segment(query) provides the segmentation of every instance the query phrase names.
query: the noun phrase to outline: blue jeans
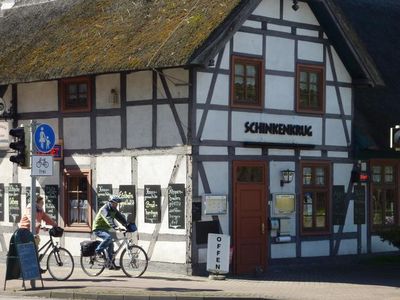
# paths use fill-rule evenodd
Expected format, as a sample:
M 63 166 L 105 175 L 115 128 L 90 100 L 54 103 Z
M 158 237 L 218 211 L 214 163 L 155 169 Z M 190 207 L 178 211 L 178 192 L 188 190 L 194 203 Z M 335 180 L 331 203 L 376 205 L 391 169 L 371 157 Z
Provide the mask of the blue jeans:
M 95 230 L 94 232 L 96 236 L 102 239 L 103 240 L 98 246 L 96 249 L 96 252 L 101 252 L 104 250 L 106 250 L 108 255 L 108 259 L 111 259 L 113 254 L 114 248 L 113 241 L 112 243 L 112 238 L 109 232 L 101 230 Z

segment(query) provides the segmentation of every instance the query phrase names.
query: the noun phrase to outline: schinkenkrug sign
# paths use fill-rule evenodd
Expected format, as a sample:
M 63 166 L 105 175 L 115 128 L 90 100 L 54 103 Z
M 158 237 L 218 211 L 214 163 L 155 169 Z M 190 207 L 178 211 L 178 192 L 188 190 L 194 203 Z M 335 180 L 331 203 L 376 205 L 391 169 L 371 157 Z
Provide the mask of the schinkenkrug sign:
M 281 123 L 271 123 L 251 122 L 247 122 L 244 124 L 245 128 L 245 133 L 262 134 L 282 135 L 297 136 L 312 136 L 312 126 L 308 125 L 283 124 Z

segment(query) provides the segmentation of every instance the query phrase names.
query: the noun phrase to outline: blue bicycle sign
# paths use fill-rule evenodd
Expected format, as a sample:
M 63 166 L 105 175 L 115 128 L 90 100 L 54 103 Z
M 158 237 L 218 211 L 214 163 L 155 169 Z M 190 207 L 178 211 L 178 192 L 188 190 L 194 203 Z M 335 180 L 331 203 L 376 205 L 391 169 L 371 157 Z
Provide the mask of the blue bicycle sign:
M 53 128 L 47 124 L 40 124 L 36 129 L 34 133 L 34 141 L 37 149 L 41 152 L 46 153 L 50 152 L 53 148 L 55 144 L 55 134 Z

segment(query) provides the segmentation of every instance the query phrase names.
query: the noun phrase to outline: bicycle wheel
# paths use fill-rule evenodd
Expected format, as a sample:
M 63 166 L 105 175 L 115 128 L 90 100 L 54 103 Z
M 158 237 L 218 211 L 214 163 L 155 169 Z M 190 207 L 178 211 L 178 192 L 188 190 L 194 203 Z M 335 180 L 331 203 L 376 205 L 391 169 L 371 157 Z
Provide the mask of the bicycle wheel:
M 49 255 L 47 259 L 47 269 L 52 277 L 56 280 L 62 281 L 68 279 L 72 275 L 74 268 L 74 261 L 72 256 L 70 252 L 64 248 L 58 247 L 52 250 Z
M 81 254 L 80 260 L 81 266 L 83 271 L 89 276 L 94 277 L 100 275 L 103 271 L 105 269 L 106 261 L 104 254 L 101 256 L 97 255 L 87 256 L 82 256 Z
M 129 277 L 139 277 L 146 271 L 148 264 L 148 259 L 147 254 L 141 247 L 136 245 L 131 245 L 128 249 L 124 249 L 121 254 L 120 261 L 120 265 L 124 273 Z

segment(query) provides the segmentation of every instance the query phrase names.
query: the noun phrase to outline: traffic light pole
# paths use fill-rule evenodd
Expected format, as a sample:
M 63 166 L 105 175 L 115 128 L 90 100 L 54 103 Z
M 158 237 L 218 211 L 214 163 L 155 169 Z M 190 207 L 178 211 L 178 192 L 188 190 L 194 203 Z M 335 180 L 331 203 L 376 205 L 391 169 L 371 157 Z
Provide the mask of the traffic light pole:
M 35 175 L 31 175 L 31 192 L 30 190 L 31 196 L 31 231 L 34 236 L 36 235 L 36 231 L 35 226 L 36 228 L 36 177 Z M 33 146 L 34 134 L 36 127 L 36 121 L 31 121 L 30 128 L 31 139 L 30 140 L 30 145 L 29 145 L 31 153 L 30 160 L 31 158 L 31 166 L 32 164 L 33 155 L 37 152 Z M 36 288 L 36 283 L 34 279 L 33 278 L 30 282 L 32 288 Z

